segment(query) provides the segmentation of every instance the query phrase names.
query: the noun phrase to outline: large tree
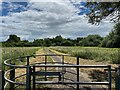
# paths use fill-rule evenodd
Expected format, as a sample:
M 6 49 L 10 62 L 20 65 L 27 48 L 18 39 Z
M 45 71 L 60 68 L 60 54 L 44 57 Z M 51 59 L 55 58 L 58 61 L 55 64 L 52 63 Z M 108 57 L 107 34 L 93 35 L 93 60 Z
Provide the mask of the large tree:
M 102 42 L 102 46 L 105 47 L 111 47 L 120 48 L 120 22 L 116 24 L 113 29 L 109 34 L 110 35 L 106 36 Z
M 98 46 L 102 40 L 102 37 L 101 36 L 96 34 L 97 35 L 89 35 L 80 41 L 79 40 L 79 45 L 86 46 Z
M 107 37 L 106 36 L 102 42 L 102 46 L 107 47 L 118 47 L 119 49 L 120 45 L 120 1 L 118 2 L 87 2 L 86 5 L 86 7 L 91 11 L 87 14 L 89 18 L 89 23 L 95 24 L 99 24 L 100 22 L 101 21 L 106 18 L 108 17 L 110 20 L 110 21 L 115 22 L 116 25 L 115 25 L 113 30 L 111 31 Z
M 87 2 L 85 6 L 91 11 L 87 14 L 89 18 L 89 23 L 95 24 L 98 23 L 103 19 L 104 19 L 109 16 L 110 20 L 110 21 L 115 22 L 119 22 L 120 20 L 120 1 L 118 2 Z

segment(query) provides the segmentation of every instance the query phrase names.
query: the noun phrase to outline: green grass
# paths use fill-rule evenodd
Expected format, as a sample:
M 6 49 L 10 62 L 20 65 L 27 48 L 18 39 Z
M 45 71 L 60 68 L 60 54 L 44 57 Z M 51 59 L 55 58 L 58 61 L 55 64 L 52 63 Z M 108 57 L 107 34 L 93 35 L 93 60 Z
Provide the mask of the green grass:
M 86 47 L 74 46 L 72 47 L 51 47 L 51 49 L 57 50 L 57 51 L 69 54 L 73 56 L 79 56 L 80 58 L 87 59 L 95 60 L 100 61 L 105 61 L 103 60 L 108 61 L 115 64 L 120 64 L 120 48 L 107 48 L 93 47 Z
M 5 60 L 11 58 L 15 58 L 21 56 L 31 55 L 35 54 L 36 50 L 40 49 L 39 48 L 33 47 L 3 47 L 2 50 L 2 60 Z
M 0 49 L 2 53 L 1 54 L 1 58 L 0 62 L 3 64 L 1 65 L 4 66 L 3 63 L 4 60 L 16 58 L 22 56 L 32 55 L 36 53 L 35 52 L 40 48 L 36 47 L 0 47 Z M 13 60 L 13 62 L 16 64 L 20 62 L 17 62 Z M 3 68 L 4 68 L 5 67 L 3 67 Z

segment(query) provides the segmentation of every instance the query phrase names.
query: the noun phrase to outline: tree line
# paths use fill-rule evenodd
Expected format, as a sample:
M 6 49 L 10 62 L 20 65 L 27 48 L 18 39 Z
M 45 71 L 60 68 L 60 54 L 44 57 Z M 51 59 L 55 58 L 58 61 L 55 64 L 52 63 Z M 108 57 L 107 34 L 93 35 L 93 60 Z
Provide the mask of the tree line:
M 97 34 L 93 35 L 89 35 L 86 37 L 77 37 L 76 39 L 64 38 L 60 35 L 53 38 L 36 39 L 33 40 L 35 41 L 30 42 L 27 40 L 21 40 L 20 37 L 19 37 L 16 35 L 10 35 L 8 40 L 4 42 L 2 42 L 2 46 L 5 47 L 32 47 L 47 46 L 47 47 L 50 46 L 94 46 L 105 47 L 116 48 L 120 48 L 120 23 L 117 23 L 114 27 L 114 29 L 105 37 L 101 37 L 101 36 Z
M 57 36 L 53 38 L 36 39 L 33 40 L 35 41 L 30 42 L 27 40 L 21 40 L 20 37 L 19 37 L 16 35 L 10 35 L 8 40 L 4 42 L 2 42 L 2 46 L 11 47 L 25 47 L 23 46 L 28 47 L 36 46 L 34 47 L 45 46 L 98 46 L 103 39 L 100 35 L 89 35 L 86 37 L 79 37 L 75 39 L 73 39 L 67 38 L 67 39 L 62 37 L 61 35 Z

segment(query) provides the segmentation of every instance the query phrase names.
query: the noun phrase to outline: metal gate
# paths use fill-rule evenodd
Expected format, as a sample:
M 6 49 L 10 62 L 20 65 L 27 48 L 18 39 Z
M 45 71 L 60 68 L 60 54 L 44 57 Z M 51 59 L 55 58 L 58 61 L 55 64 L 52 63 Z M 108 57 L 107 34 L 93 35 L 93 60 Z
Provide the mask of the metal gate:
M 71 84 L 72 85 L 76 85 L 76 90 L 77 90 L 81 89 L 78 87 L 81 85 L 106 85 L 108 86 L 108 90 L 112 90 L 112 70 L 110 65 L 80 65 L 79 62 L 80 57 L 76 57 L 76 64 L 66 63 L 64 61 L 64 57 L 68 55 L 56 55 L 44 54 L 42 55 L 37 55 L 33 56 L 36 57 L 43 56 L 45 58 L 44 62 L 38 63 L 30 64 L 30 57 L 34 57 L 32 56 L 28 56 L 22 57 L 11 59 L 6 60 L 4 61 L 5 67 L 9 67 L 9 69 L 7 68 L 3 76 L 4 76 L 2 86 L 2 90 L 6 90 L 6 88 L 12 90 L 16 90 L 16 88 L 24 86 L 26 90 L 35 90 L 36 88 L 36 84 L 38 85 L 42 85 L 42 84 L 46 85 L 51 84 L 63 85 L 67 85 Z M 107 70 L 108 77 L 108 80 L 104 82 L 84 82 L 80 81 L 80 69 L 82 68 L 105 68 L 103 69 Z M 69 78 L 64 78 L 65 73 L 67 72 L 66 68 L 74 68 L 74 69 L 76 73 L 76 81 L 64 81 Z M 117 73 L 116 80 L 116 90 L 120 90 L 120 67 L 116 69 Z M 61 57 L 61 62 L 49 62 L 48 63 L 47 58 L 51 56 L 57 56 Z M 17 76 L 16 75 L 16 69 L 18 69 L 19 68 L 24 69 L 26 70 L 24 74 Z M 15 65 L 15 63 L 13 62 L 17 61 L 22 62 L 22 60 L 26 60 L 26 65 Z M 20 82 L 15 79 L 17 79 L 24 76 L 26 78 L 25 82 Z M 57 78 L 57 81 L 52 81 L 53 78 Z M 37 76 L 42 76 L 38 79 L 40 80 L 37 80 Z M 48 70 L 48 69 L 52 68 L 53 69 L 52 71 Z M 36 69 L 38 68 L 39 70 Z M 42 69 L 43 68 L 45 69 Z

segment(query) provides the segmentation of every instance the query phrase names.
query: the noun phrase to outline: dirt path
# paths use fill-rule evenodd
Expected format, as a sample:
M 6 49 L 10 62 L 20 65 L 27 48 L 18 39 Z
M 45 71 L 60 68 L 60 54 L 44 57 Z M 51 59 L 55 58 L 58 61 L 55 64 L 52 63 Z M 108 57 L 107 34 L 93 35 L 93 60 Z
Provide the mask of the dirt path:
M 52 59 L 56 62 L 61 62 L 61 59 L 59 57 L 55 56 L 51 56 Z M 43 50 L 47 53 L 45 54 L 51 54 L 56 55 L 50 51 L 46 48 Z
M 64 78 L 66 78 L 64 81 L 66 82 L 74 82 L 77 81 L 77 74 L 76 74 L 76 69 L 75 68 L 74 69 L 68 68 L 66 69 L 66 73 L 64 74 Z M 84 73 L 80 72 L 79 81 L 81 81 L 81 82 L 90 82 L 91 80 L 88 78 L 88 75 Z M 52 59 L 53 59 L 55 62 L 61 62 L 61 59 L 58 56 L 51 56 Z M 85 90 L 87 90 L 91 88 L 91 86 L 87 85 L 87 87 L 86 86 L 79 86 L 81 88 Z M 55 54 L 48 50 L 47 48 L 45 48 L 45 51 L 47 54 Z M 76 85 L 69 85 L 70 87 L 66 87 L 66 88 L 70 88 L 71 89 L 71 87 L 75 89 L 76 88 Z M 57 87 L 59 87 L 58 85 Z M 65 85 L 64 88 L 65 88 Z M 63 87 L 63 86 L 62 86 Z

